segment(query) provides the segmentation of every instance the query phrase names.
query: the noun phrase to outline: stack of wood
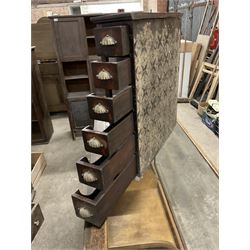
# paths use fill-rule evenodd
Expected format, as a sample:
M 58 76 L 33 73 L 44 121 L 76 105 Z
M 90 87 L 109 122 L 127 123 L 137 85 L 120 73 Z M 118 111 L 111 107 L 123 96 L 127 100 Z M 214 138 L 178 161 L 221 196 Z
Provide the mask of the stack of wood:
M 204 13 L 196 41 L 197 42 L 192 42 L 184 40 L 181 41 L 180 59 L 179 82 L 179 89 L 178 96 L 180 102 L 183 98 L 191 102 L 191 104 L 197 108 L 202 103 L 206 102 L 211 99 L 218 99 L 219 79 L 219 48 L 218 37 L 215 37 L 215 29 L 218 33 L 218 24 L 219 16 L 218 7 L 209 1 L 208 0 Z
M 199 104 L 200 104 L 214 98 L 218 99 L 219 73 L 219 44 L 216 40 L 216 46 L 212 46 L 212 44 L 215 40 L 215 30 L 218 29 L 218 25 L 219 15 L 218 6 L 214 5 L 208 11 L 209 1 L 208 1 L 205 9 L 202 21 L 200 27 L 196 42 L 197 42 L 202 44 L 202 51 L 201 51 L 196 64 L 197 66 L 194 71 L 190 83 L 191 87 L 189 95 L 189 99 L 192 105 L 198 108 Z

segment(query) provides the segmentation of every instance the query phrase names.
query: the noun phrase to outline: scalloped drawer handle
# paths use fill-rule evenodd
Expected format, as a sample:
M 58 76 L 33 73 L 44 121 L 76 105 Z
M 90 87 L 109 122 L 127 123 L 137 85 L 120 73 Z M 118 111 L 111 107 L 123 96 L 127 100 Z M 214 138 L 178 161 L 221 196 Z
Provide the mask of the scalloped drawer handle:
M 33 225 L 39 226 L 40 225 L 40 221 L 38 220 L 37 220 L 33 222 L 35 224 Z
M 88 145 L 93 148 L 100 148 L 104 146 L 99 140 L 94 137 L 92 138 L 91 139 L 87 141 Z
M 93 216 L 93 215 L 87 208 L 83 207 L 79 208 L 79 214 L 82 216 L 80 217 L 87 218 Z
M 83 179 L 87 182 L 93 182 L 98 180 L 98 179 L 94 173 L 90 171 L 85 171 L 82 175 Z
M 94 112 L 95 113 L 100 114 L 104 114 L 109 112 L 109 110 L 104 106 L 100 103 L 96 104 L 92 109 Z
M 101 45 L 106 46 L 115 45 L 117 42 L 114 38 L 108 35 L 106 35 L 100 42 Z
M 103 69 L 95 76 L 100 80 L 107 80 L 112 79 L 112 76 L 107 70 Z

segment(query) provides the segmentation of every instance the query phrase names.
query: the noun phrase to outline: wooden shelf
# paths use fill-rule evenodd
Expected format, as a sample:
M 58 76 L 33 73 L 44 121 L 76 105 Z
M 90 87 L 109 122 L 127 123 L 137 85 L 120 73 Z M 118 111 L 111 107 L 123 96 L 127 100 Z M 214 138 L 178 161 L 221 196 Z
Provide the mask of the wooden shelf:
M 88 39 L 94 39 L 96 37 L 93 35 L 89 35 L 85 37 Z
M 83 79 L 88 79 L 88 75 L 82 74 L 78 75 L 76 75 L 64 76 L 64 79 L 67 80 Z
M 80 98 L 84 98 L 91 93 L 89 92 L 91 91 L 82 91 L 80 92 L 69 92 L 67 96 L 68 99 Z

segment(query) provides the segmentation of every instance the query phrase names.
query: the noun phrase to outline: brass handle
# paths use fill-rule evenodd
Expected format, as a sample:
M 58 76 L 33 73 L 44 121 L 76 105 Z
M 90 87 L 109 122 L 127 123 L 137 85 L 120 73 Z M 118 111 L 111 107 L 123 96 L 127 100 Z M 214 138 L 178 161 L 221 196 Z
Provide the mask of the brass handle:
M 108 35 L 106 35 L 100 42 L 101 45 L 106 46 L 115 45 L 117 42 L 114 38 Z
M 94 173 L 90 171 L 87 171 L 82 174 L 83 179 L 87 182 L 93 182 L 97 180 L 98 180 L 98 179 Z
M 107 108 L 100 103 L 99 103 L 95 105 L 92 109 L 95 113 L 100 114 L 108 113 L 109 111 Z
M 103 69 L 95 76 L 100 80 L 107 80 L 112 79 L 112 76 L 107 70 Z
M 88 145 L 93 148 L 100 148 L 104 146 L 99 140 L 94 137 L 92 138 L 91 139 L 87 141 Z
M 93 216 L 93 215 L 87 208 L 83 207 L 82 207 L 80 208 L 79 209 L 79 213 L 83 218 L 87 218 Z
M 34 221 L 34 225 L 39 226 L 40 222 L 41 221 L 38 220 Z

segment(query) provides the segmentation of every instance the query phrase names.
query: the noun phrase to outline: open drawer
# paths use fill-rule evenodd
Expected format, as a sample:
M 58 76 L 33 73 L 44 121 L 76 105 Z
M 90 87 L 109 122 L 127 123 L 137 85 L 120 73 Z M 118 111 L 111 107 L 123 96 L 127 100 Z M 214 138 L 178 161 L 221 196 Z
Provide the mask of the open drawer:
M 109 127 L 102 132 L 94 130 L 92 126 L 88 126 L 83 129 L 82 132 L 83 139 L 86 151 L 106 156 L 110 156 L 114 153 L 119 149 L 126 139 L 128 137 L 133 133 L 134 128 L 133 117 L 133 113 L 129 113 L 123 120 L 118 123 L 111 124 Z
M 87 96 L 89 115 L 91 119 L 105 121 L 111 123 L 115 123 L 133 109 L 132 96 L 132 88 L 133 87 L 129 86 L 112 97 L 98 96 L 94 94 L 91 94 Z
M 133 155 L 127 165 L 117 177 L 113 181 L 111 185 L 105 190 L 101 191 L 97 189 L 90 195 L 85 195 L 81 194 L 79 190 L 72 195 L 72 199 L 75 210 L 76 215 L 81 218 L 85 220 L 98 227 L 99 227 L 103 224 L 105 220 L 111 213 L 114 206 L 122 194 L 126 189 L 131 181 L 135 178 L 136 174 L 136 159 L 135 155 Z M 119 162 L 116 163 L 119 164 Z
M 113 155 L 112 158 L 107 159 L 104 155 L 99 159 L 93 163 L 89 163 L 88 159 L 85 157 L 81 159 L 76 163 L 79 180 L 80 182 L 96 188 L 100 190 L 104 190 L 107 189 L 117 175 L 126 167 L 127 163 L 132 157 L 135 152 L 135 140 L 134 135 L 131 135 L 123 145 L 120 150 Z
M 129 55 L 130 51 L 129 45 L 129 41 L 128 28 L 124 25 L 120 26 L 105 27 L 95 28 L 94 30 L 96 49 L 98 55 L 107 57 L 114 56 L 124 56 Z
M 97 88 L 112 89 L 117 90 L 122 89 L 127 86 L 131 84 L 131 69 L 130 60 L 129 58 L 121 60 L 108 62 L 92 61 L 91 63 L 91 67 L 92 69 L 94 86 Z

